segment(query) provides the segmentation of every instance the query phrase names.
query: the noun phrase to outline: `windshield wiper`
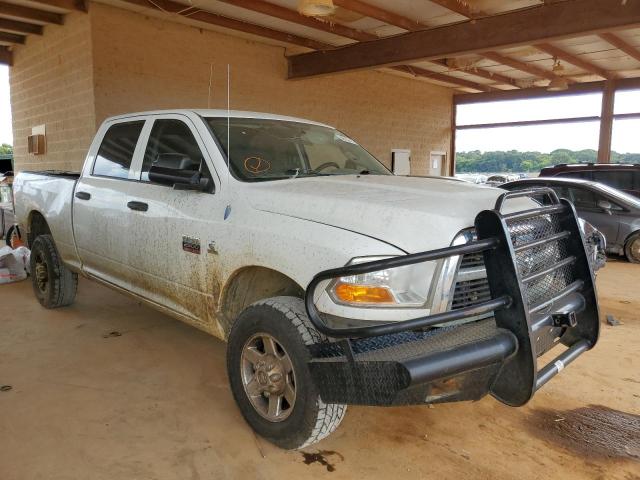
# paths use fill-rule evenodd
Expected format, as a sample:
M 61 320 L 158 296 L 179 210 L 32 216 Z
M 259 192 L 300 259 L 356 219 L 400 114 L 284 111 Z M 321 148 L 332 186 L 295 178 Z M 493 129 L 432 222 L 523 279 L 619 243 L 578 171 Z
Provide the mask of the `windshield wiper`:
M 291 177 L 288 177 L 292 179 L 305 176 L 329 176 L 332 174 L 318 172 L 312 169 L 308 169 L 308 170 L 300 168 L 290 169 L 283 172 Z

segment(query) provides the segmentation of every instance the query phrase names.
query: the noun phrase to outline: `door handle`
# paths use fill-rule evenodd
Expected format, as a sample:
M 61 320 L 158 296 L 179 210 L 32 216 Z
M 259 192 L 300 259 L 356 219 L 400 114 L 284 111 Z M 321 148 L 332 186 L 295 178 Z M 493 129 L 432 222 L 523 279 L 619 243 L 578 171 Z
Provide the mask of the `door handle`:
M 82 200 L 88 200 L 91 198 L 91 194 L 87 192 L 82 191 L 78 191 L 75 193 L 75 197 Z
M 127 207 L 132 210 L 139 211 L 144 211 L 142 212 L 148 211 L 148 204 L 143 202 L 135 201 L 131 201 L 127 203 Z

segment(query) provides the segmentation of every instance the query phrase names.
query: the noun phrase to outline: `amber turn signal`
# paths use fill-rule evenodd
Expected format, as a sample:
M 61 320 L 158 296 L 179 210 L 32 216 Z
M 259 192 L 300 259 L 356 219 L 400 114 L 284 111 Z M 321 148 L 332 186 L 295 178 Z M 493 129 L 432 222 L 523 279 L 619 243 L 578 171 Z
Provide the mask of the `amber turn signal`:
M 370 304 L 391 303 L 395 303 L 394 299 L 390 291 L 385 287 L 342 283 L 338 283 L 335 287 L 334 291 L 337 298 L 343 302 L 352 303 L 365 303 Z

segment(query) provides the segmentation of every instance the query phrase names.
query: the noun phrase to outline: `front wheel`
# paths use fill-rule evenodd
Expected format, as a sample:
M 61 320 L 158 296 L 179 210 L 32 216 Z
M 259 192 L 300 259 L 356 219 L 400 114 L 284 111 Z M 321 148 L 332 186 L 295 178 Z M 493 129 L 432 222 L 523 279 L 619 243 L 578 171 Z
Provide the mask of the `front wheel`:
M 307 347 L 324 339 L 312 326 L 306 314 L 302 300 L 294 297 L 276 297 L 255 303 L 242 312 L 230 332 L 227 349 L 227 368 L 232 392 L 244 418 L 256 432 L 283 449 L 297 449 L 316 443 L 334 431 L 340 423 L 346 411 L 346 405 L 324 403 L 317 392 L 311 378 L 307 363 L 311 358 Z
M 633 263 L 640 263 L 640 232 L 635 232 L 629 239 L 626 243 L 625 248 L 625 254 L 628 260 Z

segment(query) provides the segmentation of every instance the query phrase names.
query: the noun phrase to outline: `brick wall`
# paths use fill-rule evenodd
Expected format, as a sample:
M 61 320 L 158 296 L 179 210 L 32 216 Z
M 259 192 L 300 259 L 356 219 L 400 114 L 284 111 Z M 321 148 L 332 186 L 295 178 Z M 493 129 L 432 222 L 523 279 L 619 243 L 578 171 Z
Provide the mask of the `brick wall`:
M 206 108 L 208 104 L 210 65 L 214 68 L 211 108 L 226 108 L 226 86 L 227 64 L 231 64 L 231 105 L 232 109 L 260 111 L 303 117 L 333 125 L 349 134 L 389 166 L 392 148 L 409 148 L 412 152 L 412 174 L 431 174 L 427 159 L 430 151 L 448 151 L 450 143 L 451 90 L 381 72 L 357 72 L 307 80 L 286 81 L 286 49 L 139 14 L 98 3 L 91 3 L 89 14 L 70 13 L 63 27 L 47 26 L 42 37 L 30 36 L 25 46 L 17 48 L 11 73 L 11 84 L 17 169 L 34 168 L 65 168 L 78 170 L 97 125 L 108 116 L 134 111 L 170 108 Z M 47 128 L 48 152 L 45 156 L 26 155 L 26 138 L 32 127 L 45 122 Z
M 95 93 L 97 121 L 124 112 L 162 108 L 207 108 L 210 65 L 214 68 L 211 108 L 226 108 L 226 88 L 227 64 L 231 64 L 231 109 L 258 111 L 303 117 L 335 126 L 355 139 L 386 164 L 391 165 L 391 148 L 407 148 L 412 150 L 412 174 L 429 174 L 427 157 L 430 151 L 449 151 L 452 90 L 378 71 L 348 73 L 314 79 L 286 81 L 287 66 L 284 49 L 127 11 L 101 4 L 92 3 Z
M 16 170 L 33 169 L 66 169 L 77 170 L 82 163 L 96 128 L 94 104 L 90 16 L 85 14 L 73 13 L 66 17 L 65 26 L 47 25 L 42 36 L 29 35 L 25 45 L 16 47 L 14 51 L 14 65 L 10 69 L 10 83 L 15 161 Z M 47 145 L 46 154 L 35 156 L 27 153 L 27 137 L 32 133 L 32 127 L 45 124 Z

